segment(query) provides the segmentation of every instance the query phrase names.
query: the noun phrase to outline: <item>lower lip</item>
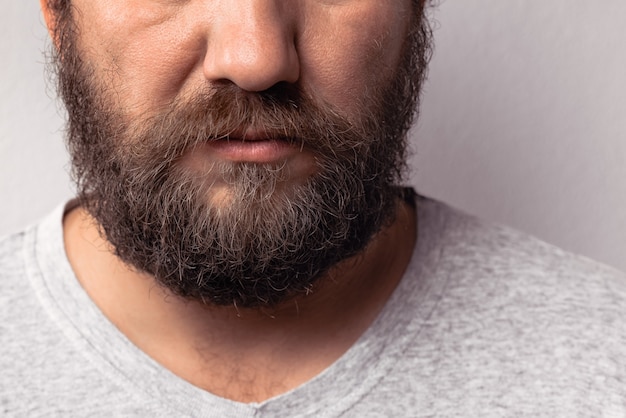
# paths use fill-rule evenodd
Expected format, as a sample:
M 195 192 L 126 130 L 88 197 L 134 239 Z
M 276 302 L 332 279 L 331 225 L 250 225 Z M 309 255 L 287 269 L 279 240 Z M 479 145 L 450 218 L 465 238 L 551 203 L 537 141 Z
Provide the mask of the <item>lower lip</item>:
M 244 162 L 269 163 L 282 161 L 287 159 L 291 156 L 300 151 L 300 148 L 281 140 L 259 140 L 253 141 L 231 140 L 216 140 L 205 143 L 206 147 L 217 156 L 223 159 L 235 162 Z

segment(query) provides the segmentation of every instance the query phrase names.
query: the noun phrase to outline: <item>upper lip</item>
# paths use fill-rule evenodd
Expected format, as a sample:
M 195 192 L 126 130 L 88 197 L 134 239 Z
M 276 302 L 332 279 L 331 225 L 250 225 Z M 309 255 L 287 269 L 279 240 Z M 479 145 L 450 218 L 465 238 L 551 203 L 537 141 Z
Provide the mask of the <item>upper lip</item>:
M 285 133 L 272 133 L 265 129 L 260 129 L 249 127 L 248 128 L 237 130 L 223 136 L 224 139 L 246 141 L 255 141 L 278 140 L 286 140 Z

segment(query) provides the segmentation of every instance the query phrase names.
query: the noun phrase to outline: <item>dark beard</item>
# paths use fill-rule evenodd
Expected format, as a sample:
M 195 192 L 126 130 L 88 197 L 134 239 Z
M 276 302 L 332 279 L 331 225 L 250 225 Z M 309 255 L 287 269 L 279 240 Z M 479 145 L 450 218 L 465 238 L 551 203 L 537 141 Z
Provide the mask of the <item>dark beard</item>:
M 155 116 L 131 123 L 110 103 L 88 64 L 81 60 L 71 19 L 59 23 L 62 55 L 56 57 L 60 91 L 69 112 L 68 141 L 81 204 L 95 218 L 119 258 L 137 270 L 152 274 L 157 282 L 179 296 L 209 304 L 245 307 L 274 306 L 293 296 L 311 291 L 315 281 L 339 262 L 360 253 L 381 228 L 392 220 L 396 205 L 397 185 L 404 167 L 407 131 L 411 124 L 427 59 L 429 32 L 424 21 L 416 21 L 397 72 L 387 86 L 369 97 L 358 121 L 348 121 L 329 105 L 317 103 L 296 86 L 279 84 L 264 93 L 244 93 L 234 86 L 222 86 L 208 93 L 199 92 L 191 102 L 177 103 Z M 248 126 L 263 127 L 315 154 L 317 171 L 297 185 L 285 182 L 289 167 L 275 164 L 225 163 L 211 169 L 230 190 L 228 208 L 210 205 L 211 184 L 203 176 L 185 170 L 179 163 L 182 156 L 207 140 L 215 140 Z

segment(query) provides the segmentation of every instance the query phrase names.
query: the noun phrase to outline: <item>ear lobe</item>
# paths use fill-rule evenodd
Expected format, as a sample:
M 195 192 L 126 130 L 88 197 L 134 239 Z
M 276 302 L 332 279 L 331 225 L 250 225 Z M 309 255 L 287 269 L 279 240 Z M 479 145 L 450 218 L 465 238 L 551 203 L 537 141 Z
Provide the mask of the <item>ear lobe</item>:
M 51 8 L 49 4 L 50 0 L 40 0 L 40 5 L 45 23 L 47 27 L 49 34 L 56 46 L 58 46 L 57 40 L 55 35 L 56 23 L 56 17 L 54 12 Z

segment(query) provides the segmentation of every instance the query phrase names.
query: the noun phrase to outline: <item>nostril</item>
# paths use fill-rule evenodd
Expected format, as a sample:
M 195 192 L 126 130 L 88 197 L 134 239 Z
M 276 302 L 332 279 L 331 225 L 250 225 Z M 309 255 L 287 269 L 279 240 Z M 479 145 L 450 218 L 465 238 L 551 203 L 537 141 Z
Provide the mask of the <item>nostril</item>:
M 257 92 L 267 90 L 277 83 L 284 82 L 292 84 L 297 82 L 300 77 L 300 66 L 298 54 L 295 45 L 294 37 L 280 26 L 274 25 L 252 25 L 244 28 L 238 27 L 233 30 L 214 33 L 207 49 L 203 67 L 204 76 L 208 81 L 228 80 L 244 90 Z

